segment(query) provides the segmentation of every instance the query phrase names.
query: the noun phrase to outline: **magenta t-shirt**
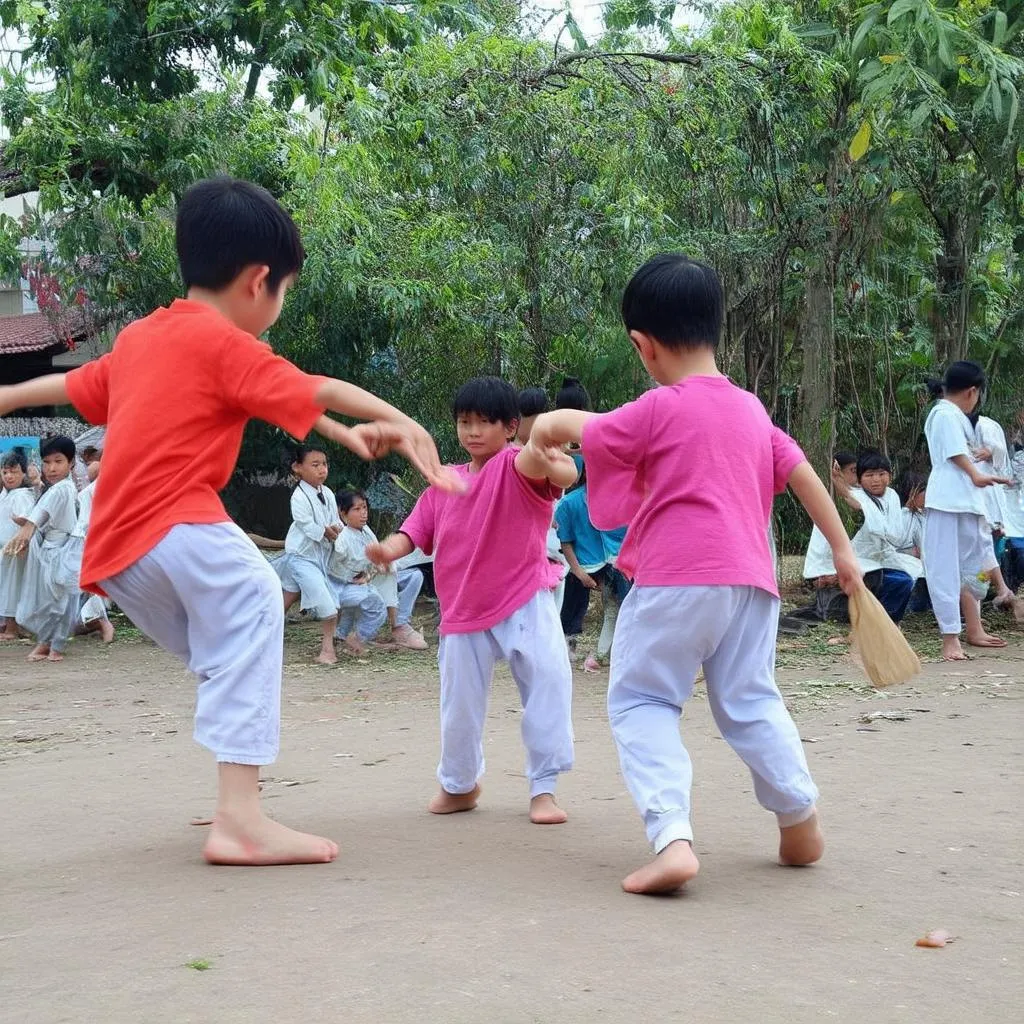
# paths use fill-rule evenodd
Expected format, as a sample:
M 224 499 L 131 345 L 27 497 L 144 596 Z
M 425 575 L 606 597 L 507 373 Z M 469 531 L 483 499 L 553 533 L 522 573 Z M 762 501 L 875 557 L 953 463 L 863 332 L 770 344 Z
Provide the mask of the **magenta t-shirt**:
M 562 492 L 547 481 L 529 481 L 514 467 L 519 448 L 509 447 L 495 455 L 475 474 L 468 464 L 451 467 L 468 485 L 467 493 L 456 495 L 430 488 L 422 494 L 400 530 L 427 554 L 435 553 L 434 580 L 441 611 L 441 634 L 477 632 L 493 627 L 530 601 L 540 590 L 557 586 L 561 569 L 547 558 L 547 534 L 552 522 L 554 502 Z
M 640 586 L 681 586 L 722 585 L 753 586 L 777 596 L 778 590 L 767 536 L 773 497 L 784 490 L 792 470 L 806 459 L 796 442 L 773 424 L 758 398 L 723 377 L 697 376 L 647 392 L 636 401 L 587 422 L 582 445 L 587 469 L 589 510 L 592 523 L 602 531 L 630 524 L 616 566 Z

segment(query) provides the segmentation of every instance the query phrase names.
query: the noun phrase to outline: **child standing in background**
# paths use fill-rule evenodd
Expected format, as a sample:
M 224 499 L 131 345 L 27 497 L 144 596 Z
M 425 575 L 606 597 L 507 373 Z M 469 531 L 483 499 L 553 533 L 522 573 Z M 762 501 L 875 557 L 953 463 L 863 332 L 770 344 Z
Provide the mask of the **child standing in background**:
M 27 658 L 31 662 L 63 660 L 70 634 L 69 597 L 65 590 L 55 583 L 63 548 L 69 539 L 77 521 L 77 489 L 71 476 L 75 458 L 75 445 L 69 437 L 57 436 L 44 441 L 40 447 L 46 490 L 29 513 L 16 521 L 21 527 L 4 551 L 20 556 L 27 551 L 27 560 L 16 615 L 17 622 L 36 636 L 37 645 Z
M 25 559 L 15 554 L 8 554 L 4 549 L 18 532 L 18 525 L 15 520 L 24 521 L 37 500 L 27 476 L 28 462 L 23 450 L 15 449 L 6 453 L 0 461 L 0 476 L 3 486 L 0 496 L 0 550 L 4 550 L 0 558 L 0 616 L 3 620 L 3 630 L 0 634 L 0 643 L 20 639 L 16 619 L 18 600 L 24 575 Z
M 452 406 L 460 442 L 471 462 L 453 468 L 468 489 L 457 499 L 433 487 L 424 492 L 397 534 L 366 550 L 369 557 L 383 567 L 419 548 L 429 554 L 436 548 L 435 581 L 441 612 L 439 663 L 441 679 L 441 757 L 437 774 L 441 789 L 428 807 L 435 814 L 471 811 L 477 804 L 484 767 L 483 738 L 489 692 L 496 661 L 507 660 L 523 702 L 522 735 L 527 751 L 526 773 L 530 786 L 530 821 L 539 824 L 559 824 L 568 817 L 553 799 L 558 775 L 571 769 L 573 758 L 571 707 L 572 674 L 551 591 L 556 579 L 544 545 L 556 497 L 577 479 L 576 467 L 562 452 L 544 456 L 529 448 L 509 447 L 519 427 L 516 391 L 499 378 L 476 378 L 461 387 Z
M 932 394 L 938 398 L 924 425 L 932 467 L 925 496 L 924 565 L 932 604 L 943 640 L 943 658 L 948 661 L 967 660 L 960 641 L 962 608 L 966 623 L 968 644 L 989 649 L 1006 647 L 1005 641 L 986 632 L 981 621 L 978 577 L 997 567 L 989 531 L 986 525 L 987 506 L 983 494 L 985 488 L 1011 481 L 980 472 L 974 462 L 971 450 L 976 436 L 969 418 L 980 403 L 987 383 L 983 369 L 974 362 L 962 361 L 949 365 L 942 381 L 929 384 Z
M 723 293 L 715 271 L 678 253 L 650 259 L 630 280 L 621 305 L 626 330 L 646 369 L 660 386 L 614 412 L 601 415 L 564 410 L 537 418 L 528 448 L 552 458 L 566 442 L 581 440 L 589 472 L 589 509 L 595 526 L 607 529 L 630 523 L 617 565 L 635 583 L 619 615 L 613 650 L 608 704 L 625 780 L 642 814 L 656 859 L 624 879 L 623 888 L 636 894 L 674 891 L 698 874 L 690 815 L 691 762 L 680 738 L 679 718 L 703 663 L 710 707 L 722 734 L 750 768 L 758 801 L 776 814 L 780 833 L 779 859 L 784 865 L 808 865 L 823 856 L 823 841 L 816 814 L 817 790 L 810 777 L 801 740 L 773 678 L 779 599 L 768 539 L 773 495 L 789 484 L 829 543 L 840 584 L 847 592 L 860 585 L 860 571 L 836 508 L 795 442 L 774 426 L 757 398 L 733 385 L 717 368 L 715 353 L 722 327 Z
M 321 649 L 315 660 L 321 664 L 335 664 L 337 660 L 334 644 L 339 609 L 335 585 L 329 578 L 328 565 L 334 543 L 342 529 L 335 496 L 325 485 L 329 469 L 326 454 L 317 448 L 301 445 L 296 448 L 291 470 L 298 482 L 292 493 L 290 504 L 293 522 L 285 538 L 285 556 L 272 563 L 281 580 L 285 612 L 301 597 L 301 610 L 313 612 L 322 624 Z

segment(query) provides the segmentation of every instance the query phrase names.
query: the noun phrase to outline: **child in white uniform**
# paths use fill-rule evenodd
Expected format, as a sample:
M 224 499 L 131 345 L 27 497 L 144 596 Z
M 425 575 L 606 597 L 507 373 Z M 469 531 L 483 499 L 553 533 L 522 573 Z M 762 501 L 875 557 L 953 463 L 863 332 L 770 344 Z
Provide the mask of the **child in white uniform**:
M 933 394 L 942 394 L 927 416 L 925 431 L 932 467 L 925 498 L 924 563 L 932 604 L 943 640 L 944 660 L 966 660 L 960 641 L 962 608 L 966 622 L 968 643 L 985 648 L 1004 647 L 1006 642 L 985 632 L 980 618 L 980 602 L 973 592 L 978 576 L 997 567 L 986 521 L 987 507 L 982 493 L 985 488 L 1010 481 L 979 472 L 970 452 L 976 435 L 968 417 L 978 407 L 986 385 L 984 370 L 973 362 L 963 361 L 950 364 L 941 383 L 930 384 Z
M 981 474 L 1007 478 L 1013 477 L 1005 431 L 995 420 L 977 413 L 969 416 L 975 431 L 975 443 L 972 447 L 972 456 Z M 1002 539 L 1006 534 L 1005 526 L 1006 520 L 1007 488 L 1001 484 L 987 488 L 983 491 L 986 507 L 986 519 L 992 538 L 994 556 L 998 562 Z M 1004 580 L 999 565 L 990 572 L 990 580 L 996 592 L 992 605 L 998 609 L 1013 610 L 1016 596 Z
M 24 523 L 5 549 L 15 554 L 27 553 L 27 561 L 16 616 L 17 622 L 36 636 L 37 645 L 28 656 L 29 661 L 62 661 L 72 629 L 69 611 L 70 595 L 56 581 L 63 547 L 68 541 L 77 521 L 77 488 L 71 476 L 75 458 L 75 446 L 70 438 L 59 436 L 44 441 L 40 448 L 46 489 L 36 505 L 24 518 Z
M 19 448 L 5 454 L 0 462 L 3 489 L 0 493 L 0 551 L 16 536 L 18 526 L 14 519 L 24 520 L 36 502 L 36 494 L 27 477 L 28 462 L 25 453 Z M 17 607 L 25 566 L 25 559 L 13 554 L 3 553 L 0 557 L 0 617 L 3 621 L 3 630 L 0 634 L 0 642 L 14 641 L 19 638 L 16 620 Z
M 313 612 L 322 622 L 322 643 L 316 661 L 321 664 L 334 664 L 337 660 L 334 644 L 338 615 L 337 584 L 329 578 L 329 562 L 334 543 L 342 529 L 335 496 L 325 485 L 328 469 L 327 455 L 314 447 L 298 446 L 290 469 L 299 481 L 292 494 L 290 505 L 293 522 L 285 538 L 285 556 L 272 563 L 281 580 L 285 612 L 301 597 L 301 610 Z
M 551 593 L 557 569 L 547 560 L 545 538 L 553 515 L 553 500 L 578 477 L 574 462 L 562 452 L 546 455 L 508 446 L 518 427 L 518 399 L 512 387 L 498 378 L 478 378 L 461 387 L 452 406 L 460 443 L 472 461 L 455 469 L 468 486 L 467 493 L 454 499 L 434 488 L 425 491 L 398 533 L 366 551 L 376 564 L 388 565 L 418 547 L 429 554 L 437 545 L 434 572 L 441 613 L 439 660 L 441 680 L 441 757 L 437 775 L 442 788 L 429 805 L 431 813 L 444 814 L 472 810 L 477 804 L 484 767 L 483 740 L 490 686 L 495 662 L 506 659 L 523 701 L 522 738 L 527 750 L 526 774 L 530 785 L 530 821 L 539 824 L 559 824 L 568 817 L 553 799 L 558 775 L 571 768 L 573 757 L 571 717 L 572 672 Z
M 335 541 L 329 564 L 329 570 L 336 587 L 337 598 L 340 606 L 337 633 L 352 654 L 366 654 L 366 646 L 378 633 L 389 616 L 383 592 L 375 584 L 378 570 L 366 557 L 365 548 L 371 543 L 377 543 L 377 538 L 366 524 L 368 509 L 365 497 L 359 492 L 341 491 L 338 498 L 343 527 Z M 417 573 L 421 586 L 423 574 Z M 393 580 L 396 573 L 389 573 Z
M 847 592 L 860 584 L 860 571 L 836 508 L 796 444 L 772 423 L 757 398 L 733 385 L 717 368 L 715 353 L 721 328 L 724 295 L 714 270 L 677 253 L 651 259 L 628 284 L 622 306 L 624 323 L 646 369 L 661 386 L 616 411 L 602 415 L 565 410 L 537 418 L 529 446 L 550 453 L 568 441 L 581 439 L 589 474 L 589 510 L 596 527 L 607 529 L 630 522 L 617 566 L 635 582 L 619 616 L 612 655 L 609 712 L 625 778 L 644 819 L 656 860 L 623 880 L 627 892 L 658 893 L 676 890 L 698 873 L 690 815 L 691 763 L 680 738 L 679 718 L 703 663 L 710 706 L 723 736 L 750 767 L 758 800 L 777 815 L 782 864 L 809 864 L 822 856 L 823 842 L 815 811 L 817 791 L 810 777 L 800 737 L 773 679 L 779 599 L 768 541 L 772 497 L 789 483 L 829 542 L 840 583 Z
M 93 459 L 85 463 L 87 484 L 78 494 L 78 514 L 75 526 L 68 541 L 62 549 L 58 567 L 54 577 L 54 586 L 63 589 L 67 596 L 68 621 L 66 626 L 69 633 L 98 631 L 104 643 L 108 644 L 114 641 L 115 631 L 108 617 L 104 599 L 97 594 L 83 592 L 79 586 L 82 561 L 100 467 L 99 459 Z

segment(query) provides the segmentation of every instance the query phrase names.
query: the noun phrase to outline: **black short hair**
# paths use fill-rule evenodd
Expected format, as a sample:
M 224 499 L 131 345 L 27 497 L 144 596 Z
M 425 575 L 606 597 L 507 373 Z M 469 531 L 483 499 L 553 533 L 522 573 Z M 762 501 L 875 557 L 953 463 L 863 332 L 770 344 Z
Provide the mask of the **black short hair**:
M 40 446 L 40 458 L 44 459 L 49 456 L 57 454 L 64 455 L 69 462 L 74 462 L 76 452 L 75 445 L 72 439 L 63 435 L 57 435 L 43 439 Z
M 724 299 L 721 283 L 714 269 L 681 253 L 666 253 L 653 257 L 635 273 L 625 289 L 621 307 L 622 319 L 628 332 L 637 331 L 644 333 L 670 349 L 717 348 L 722 328 Z
M 566 377 L 556 395 L 555 404 L 555 409 L 571 409 L 583 411 L 588 411 L 592 408 L 589 395 L 579 379 L 572 377 Z
M 895 484 L 895 489 L 899 497 L 901 505 L 906 506 L 912 492 L 924 490 L 927 484 L 928 478 L 927 474 L 917 471 L 904 471 Z
M 341 513 L 348 513 L 351 509 L 357 500 L 362 499 L 366 504 L 369 511 L 369 502 L 365 493 L 358 489 L 347 489 L 338 492 L 337 497 L 338 508 Z
M 506 426 L 510 426 L 518 422 L 519 416 L 518 396 L 512 386 L 500 378 L 492 376 L 475 377 L 464 384 L 457 392 L 452 404 L 453 420 L 462 415 L 474 413 L 493 423 L 500 422 Z
M 519 414 L 523 417 L 533 417 L 547 412 L 549 408 L 549 402 L 547 394 L 543 388 L 537 387 L 532 387 L 520 391 L 518 395 Z
M 224 176 L 201 180 L 189 188 L 178 205 L 176 224 L 176 241 L 179 264 L 186 289 L 194 286 L 216 291 L 226 288 L 247 266 L 264 265 L 269 266 L 268 287 L 275 293 L 283 280 L 301 269 L 305 255 L 298 229 L 291 217 L 266 190 L 252 183 Z
M 288 465 L 298 464 L 301 465 L 310 454 L 317 453 L 322 454 L 326 456 L 326 451 L 324 447 L 311 444 L 293 444 L 287 451 L 287 457 Z
M 23 448 L 17 447 L 5 453 L 0 461 L 0 468 L 5 469 L 19 467 L 23 473 L 27 473 L 28 467 L 28 462 L 26 453 Z
M 858 482 L 865 473 L 872 471 L 884 471 L 892 474 L 892 464 L 886 456 L 877 450 L 869 449 L 862 452 L 856 460 Z
M 987 387 L 987 379 L 983 368 L 978 364 L 972 361 L 962 360 L 949 364 L 941 380 L 930 379 L 925 384 L 933 397 L 939 397 L 945 394 L 958 394 L 968 390 L 973 387 L 977 387 L 981 391 L 985 391 Z
M 833 458 L 840 468 L 843 469 L 850 465 L 857 463 L 858 459 L 857 455 L 852 452 L 845 450 L 840 450 L 835 452 Z

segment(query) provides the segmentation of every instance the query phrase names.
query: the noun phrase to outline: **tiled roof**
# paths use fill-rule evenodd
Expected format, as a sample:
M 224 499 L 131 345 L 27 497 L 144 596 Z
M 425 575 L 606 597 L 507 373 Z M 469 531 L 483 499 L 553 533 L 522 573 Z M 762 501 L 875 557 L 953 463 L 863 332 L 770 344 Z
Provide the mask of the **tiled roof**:
M 46 314 L 40 312 L 21 315 L 0 317 L 0 356 L 34 352 L 63 351 L 69 348 L 68 337 L 73 343 L 90 334 L 90 325 L 86 316 L 79 310 L 75 309 L 61 315 L 56 331 Z

